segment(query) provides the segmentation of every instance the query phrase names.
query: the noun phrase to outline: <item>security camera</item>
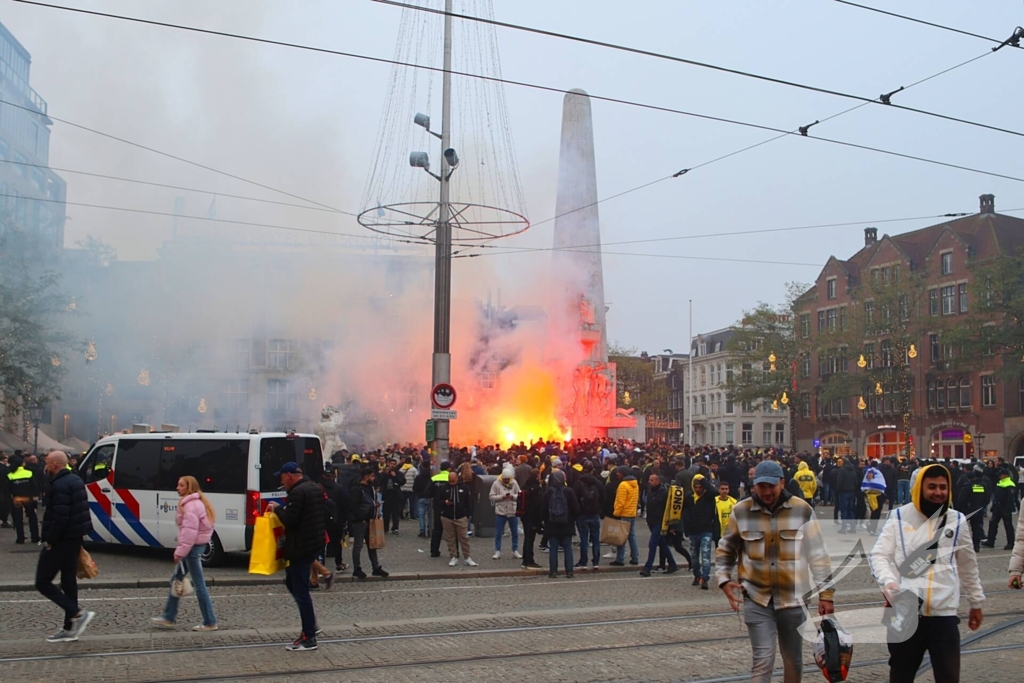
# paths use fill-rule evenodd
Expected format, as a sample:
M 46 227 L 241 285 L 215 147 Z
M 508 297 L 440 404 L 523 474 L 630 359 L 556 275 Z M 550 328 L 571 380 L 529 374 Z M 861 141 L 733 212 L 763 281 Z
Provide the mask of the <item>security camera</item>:
M 430 118 L 428 115 L 421 113 L 416 113 L 414 117 L 414 123 L 419 126 L 429 131 L 430 129 Z
M 410 166 L 414 168 L 423 168 L 429 171 L 430 166 L 428 153 L 424 152 L 418 151 L 414 151 L 410 153 L 409 160 Z
M 459 162 L 458 156 L 454 148 L 449 148 L 444 151 L 444 157 L 450 168 L 454 169 L 458 166 Z

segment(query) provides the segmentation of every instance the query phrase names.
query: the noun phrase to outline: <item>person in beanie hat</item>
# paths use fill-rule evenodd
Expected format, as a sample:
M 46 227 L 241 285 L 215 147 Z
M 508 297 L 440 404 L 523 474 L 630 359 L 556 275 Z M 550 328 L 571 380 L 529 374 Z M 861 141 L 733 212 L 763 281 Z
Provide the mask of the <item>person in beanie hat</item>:
M 493 483 L 489 493 L 489 500 L 495 508 L 495 535 L 493 560 L 500 559 L 502 547 L 502 540 L 506 523 L 510 530 L 512 542 L 512 556 L 517 559 L 522 559 L 519 549 L 519 528 L 516 512 L 520 489 L 515 477 L 515 472 L 511 464 L 505 464 L 500 475 Z

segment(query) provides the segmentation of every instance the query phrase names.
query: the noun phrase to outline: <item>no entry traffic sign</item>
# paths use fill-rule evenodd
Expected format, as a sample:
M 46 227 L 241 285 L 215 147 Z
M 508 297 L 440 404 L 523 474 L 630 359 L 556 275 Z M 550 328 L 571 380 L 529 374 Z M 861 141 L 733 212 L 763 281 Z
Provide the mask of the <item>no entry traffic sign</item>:
M 457 395 L 454 387 L 446 383 L 441 383 L 434 386 L 431 395 L 431 399 L 432 403 L 435 408 L 445 410 L 453 408 L 455 404 Z

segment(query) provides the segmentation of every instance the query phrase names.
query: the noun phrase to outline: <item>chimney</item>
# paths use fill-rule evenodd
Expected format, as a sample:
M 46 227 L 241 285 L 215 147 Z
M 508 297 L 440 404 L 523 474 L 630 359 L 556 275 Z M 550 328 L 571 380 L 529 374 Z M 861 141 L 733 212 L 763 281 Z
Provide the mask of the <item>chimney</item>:
M 995 214 L 994 201 L 994 194 L 984 194 L 980 196 L 980 214 Z
M 865 247 L 869 247 L 877 242 L 877 227 L 869 227 L 864 229 Z

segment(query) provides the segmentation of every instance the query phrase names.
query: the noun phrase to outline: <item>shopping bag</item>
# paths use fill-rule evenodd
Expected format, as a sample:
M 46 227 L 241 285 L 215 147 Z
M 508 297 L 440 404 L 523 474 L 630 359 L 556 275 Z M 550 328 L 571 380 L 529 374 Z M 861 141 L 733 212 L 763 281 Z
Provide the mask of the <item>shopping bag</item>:
M 385 548 L 385 541 L 384 520 L 380 517 L 369 520 L 369 529 L 368 548 L 375 550 L 379 550 Z
M 283 524 L 275 514 L 269 512 L 256 518 L 251 549 L 249 568 L 249 573 L 267 575 L 271 575 L 284 569 L 285 565 L 283 554 L 285 537 Z
M 96 577 L 99 573 L 98 568 L 91 556 L 83 547 L 80 551 L 77 562 L 76 575 L 77 579 L 91 579 Z
M 182 598 L 193 593 L 194 589 L 191 579 L 187 576 L 187 568 L 184 562 L 180 562 L 177 567 L 171 582 L 171 594 L 178 598 Z
M 630 525 L 629 521 L 610 518 L 605 518 L 602 523 L 601 538 L 601 543 L 617 547 L 624 546 L 628 539 Z

